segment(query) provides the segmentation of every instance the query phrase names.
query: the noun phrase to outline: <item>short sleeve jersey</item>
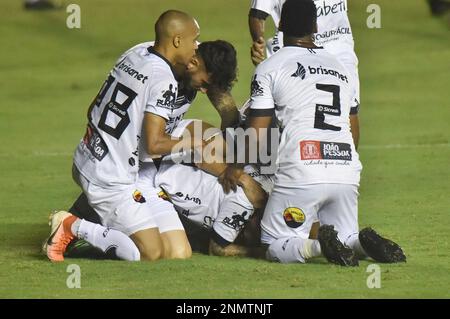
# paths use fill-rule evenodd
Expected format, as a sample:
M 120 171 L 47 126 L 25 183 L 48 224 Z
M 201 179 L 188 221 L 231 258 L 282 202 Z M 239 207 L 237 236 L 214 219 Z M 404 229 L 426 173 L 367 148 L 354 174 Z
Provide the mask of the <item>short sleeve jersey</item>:
M 166 119 L 170 119 L 178 94 L 178 83 L 170 64 L 164 57 L 159 55 L 147 42 L 134 47 L 123 54 L 110 72 L 99 93 L 90 108 L 88 128 L 84 137 L 76 149 L 74 157 L 74 163 L 80 172 L 91 182 L 101 186 L 127 185 L 136 182 L 138 169 L 139 147 L 144 116 L 146 112 L 154 113 Z
M 258 66 L 252 79 L 250 108 L 253 116 L 268 114 L 268 110 L 273 109 L 282 133 L 278 150 L 278 169 L 275 175 L 275 185 L 294 186 L 319 183 L 335 183 L 358 184 L 361 167 L 358 154 L 355 149 L 350 129 L 349 118 L 351 94 L 349 83 L 349 77 L 345 68 L 335 57 L 322 49 L 311 49 L 289 46 L 283 48 Z

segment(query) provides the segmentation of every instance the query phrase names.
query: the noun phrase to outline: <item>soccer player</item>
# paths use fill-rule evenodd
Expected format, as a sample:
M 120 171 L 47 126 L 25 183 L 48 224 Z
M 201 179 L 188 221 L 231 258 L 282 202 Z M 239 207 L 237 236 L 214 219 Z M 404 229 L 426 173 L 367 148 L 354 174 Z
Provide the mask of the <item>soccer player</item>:
M 317 10 L 313 0 L 287 0 L 283 5 L 279 27 L 284 34 L 284 47 L 257 67 L 253 78 L 249 125 L 260 132 L 269 127 L 274 114 L 282 131 L 278 154 L 278 166 L 275 176 L 275 187 L 269 198 L 261 223 L 261 241 L 268 246 L 267 259 L 284 263 L 297 262 L 304 263 L 307 259 L 323 254 L 329 262 L 345 266 L 355 266 L 359 264 L 356 254 L 370 257 L 380 262 L 397 262 L 407 260 L 401 248 L 390 240 L 385 239 L 369 228 L 358 231 L 358 212 L 357 203 L 361 166 L 350 131 L 349 117 L 352 94 L 348 70 L 332 55 L 314 43 L 314 34 L 317 30 Z M 317 218 L 320 223 L 317 240 L 308 239 L 310 227 Z
M 154 219 L 154 212 L 172 214 L 176 214 L 172 205 L 158 198 L 156 189 L 140 190 L 137 185 L 139 156 L 143 151 L 139 144 L 142 137 L 146 152 L 153 155 L 170 154 L 173 146 L 181 141 L 173 139 L 166 133 L 168 116 L 173 113 L 178 94 L 178 85 L 175 67 L 184 69 L 194 56 L 200 31 L 196 20 L 184 12 L 169 10 L 160 16 L 155 25 L 156 40 L 154 47 L 143 48 L 139 46 L 128 51 L 120 57 L 88 111 L 88 126 L 85 136 L 75 151 L 73 171 L 74 179 L 84 192 L 90 204 L 101 217 L 102 225 L 94 224 L 71 215 L 62 219 L 56 230 L 48 239 L 46 248 L 48 258 L 52 261 L 62 261 L 64 252 L 68 244 L 76 237 L 84 239 L 106 249 L 111 246 L 115 246 L 117 255 L 127 260 L 155 260 L 161 257 L 170 258 L 188 258 L 191 254 L 191 249 L 183 229 L 160 233 Z M 200 146 L 204 142 L 192 140 L 184 141 L 187 149 Z M 169 245 L 173 250 L 165 249 Z
M 314 35 L 314 41 L 317 46 L 323 47 L 330 53 L 336 56 L 339 61 L 347 68 L 351 85 L 352 92 L 350 119 L 352 126 L 352 135 L 357 149 L 359 141 L 359 120 L 357 115 L 359 110 L 360 100 L 360 89 L 358 69 L 358 60 L 354 50 L 354 42 L 351 28 L 347 13 L 347 0 L 314 0 L 317 10 L 317 18 L 318 30 Z M 266 47 L 266 53 L 268 58 L 279 50 L 283 45 L 283 32 L 278 29 L 280 20 L 282 7 L 285 0 L 252 0 L 251 8 L 249 14 L 249 25 L 250 31 L 253 41 L 251 52 L 251 57 L 254 64 L 257 65 L 264 60 L 264 47 Z M 266 42 L 264 36 L 265 21 L 270 14 L 277 28 L 276 34 Z M 299 20 L 299 24 L 304 23 Z

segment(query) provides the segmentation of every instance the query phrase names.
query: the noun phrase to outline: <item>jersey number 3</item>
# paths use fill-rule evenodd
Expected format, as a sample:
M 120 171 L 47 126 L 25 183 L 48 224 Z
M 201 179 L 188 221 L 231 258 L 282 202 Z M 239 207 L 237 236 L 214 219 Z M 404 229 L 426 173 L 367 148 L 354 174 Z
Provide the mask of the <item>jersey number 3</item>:
M 131 121 L 127 110 L 138 94 L 124 85 L 118 82 L 115 86 L 110 101 L 107 102 L 101 115 L 98 125 L 100 129 L 117 139 L 119 139 Z M 105 82 L 96 98 L 91 106 L 90 110 L 92 111 L 94 107 L 100 107 L 102 101 L 116 79 L 111 74 Z M 107 124 L 106 121 L 109 112 L 111 112 L 120 119 L 115 128 Z M 121 102 L 117 102 L 117 97 L 120 91 Z M 89 116 L 89 120 L 91 120 L 91 116 Z
M 316 89 L 327 92 L 332 93 L 333 97 L 332 105 L 316 104 L 315 117 L 314 128 L 325 130 L 341 131 L 341 127 L 336 126 L 326 123 L 325 122 L 325 114 L 336 116 L 341 116 L 340 93 L 340 87 L 336 85 L 332 85 L 316 84 Z

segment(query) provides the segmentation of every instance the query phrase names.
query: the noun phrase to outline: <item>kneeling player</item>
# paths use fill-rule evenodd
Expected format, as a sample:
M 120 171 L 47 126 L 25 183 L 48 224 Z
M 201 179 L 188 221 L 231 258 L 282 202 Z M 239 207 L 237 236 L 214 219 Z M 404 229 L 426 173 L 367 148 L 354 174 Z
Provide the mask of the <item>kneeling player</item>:
M 399 262 L 407 259 L 397 244 L 380 236 L 370 228 L 358 230 L 358 186 L 362 167 L 352 137 L 349 117 L 352 93 L 348 73 L 344 66 L 321 47 L 315 46 L 313 34 L 317 31 L 317 13 L 313 0 L 286 0 L 282 10 L 280 28 L 284 33 L 284 48 L 257 67 L 252 85 L 249 124 L 258 131 L 269 127 L 274 114 L 282 130 L 280 144 L 278 148 L 278 166 L 275 176 L 275 185 L 267 204 L 261 224 L 262 233 L 261 241 L 268 246 L 267 259 L 286 263 L 293 262 L 304 263 L 307 259 L 323 254 L 330 262 L 345 266 L 355 266 L 359 264 L 356 254 L 370 257 L 380 262 Z M 312 223 L 318 219 L 322 225 L 318 232 L 318 241 L 308 240 L 308 233 Z

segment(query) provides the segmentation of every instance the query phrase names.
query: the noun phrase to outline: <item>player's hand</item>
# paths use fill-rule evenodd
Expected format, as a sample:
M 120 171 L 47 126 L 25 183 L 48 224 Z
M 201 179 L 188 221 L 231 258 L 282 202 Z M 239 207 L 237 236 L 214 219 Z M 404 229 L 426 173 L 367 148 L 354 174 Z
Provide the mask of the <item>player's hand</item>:
M 239 184 L 239 180 L 240 178 L 244 173 L 242 169 L 238 169 L 232 166 L 227 166 L 227 168 L 218 176 L 218 180 L 220 184 L 221 184 L 223 188 L 225 193 L 227 194 L 232 190 L 235 192 L 237 189 L 237 185 Z
M 260 37 L 258 40 L 253 42 L 251 49 L 251 58 L 254 65 L 256 66 L 262 62 L 265 58 L 265 41 L 263 37 Z
M 258 183 L 251 177 L 247 174 L 242 174 L 239 179 L 239 185 L 243 188 L 244 192 L 249 200 L 253 206 L 255 210 L 260 209 L 265 207 L 268 197 L 267 193 L 263 189 L 259 183 Z

